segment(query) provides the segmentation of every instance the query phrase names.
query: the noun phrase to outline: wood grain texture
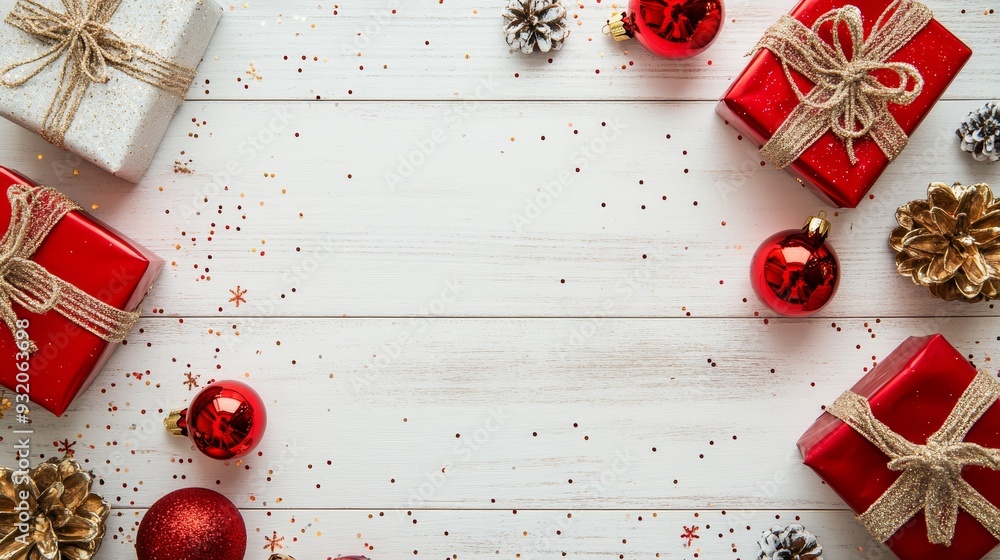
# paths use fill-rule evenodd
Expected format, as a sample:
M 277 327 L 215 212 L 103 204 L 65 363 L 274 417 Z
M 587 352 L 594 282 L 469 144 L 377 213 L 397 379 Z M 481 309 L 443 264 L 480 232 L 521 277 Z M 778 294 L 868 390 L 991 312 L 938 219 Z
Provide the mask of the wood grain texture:
M 714 103 L 475 103 L 458 110 L 455 103 L 254 103 L 212 102 L 184 104 L 147 178 L 138 186 L 128 185 L 49 147 L 34 136 L 3 122 L 0 146 L 29 175 L 46 184 L 57 184 L 99 216 L 171 262 L 145 304 L 171 316 L 682 316 L 747 317 L 772 315 L 753 298 L 746 271 L 754 249 L 771 232 L 801 226 L 805 218 L 825 207 L 784 172 L 762 166 L 755 149 L 713 113 Z M 975 104 L 953 101 L 940 103 L 859 209 L 832 212 L 831 240 L 847 270 L 838 295 L 822 317 L 996 315 L 993 305 L 961 305 L 936 301 L 896 272 L 888 242 L 896 206 L 923 196 L 930 181 L 990 181 L 1000 169 L 976 163 L 958 149 L 953 127 Z M 246 306 L 233 307 L 228 290 L 240 285 L 249 290 Z
M 896 274 L 887 240 L 896 207 L 923 194 L 929 181 L 997 182 L 1000 166 L 980 165 L 959 150 L 954 130 L 962 117 L 998 94 L 1000 58 L 993 5 L 932 0 L 937 18 L 975 49 L 975 55 L 858 210 L 829 211 L 844 272 L 839 295 L 819 317 L 801 320 L 777 319 L 754 299 L 747 277 L 749 259 L 763 238 L 825 208 L 786 174 L 762 165 L 755 149 L 714 113 L 715 102 L 746 62 L 743 54 L 792 2 L 730 0 L 723 36 L 705 55 L 684 62 L 657 60 L 635 43 L 614 44 L 599 31 L 615 4 L 585 0 L 570 5 L 575 28 L 564 49 L 550 57 L 509 54 L 501 33 L 500 5 L 445 0 L 307 2 L 300 0 L 261 0 L 231 5 L 146 178 L 138 186 L 123 183 L 7 122 L 0 122 L 2 162 L 71 195 L 98 217 L 163 256 L 169 264 L 144 304 L 146 315 L 95 382 L 62 418 L 33 413 L 33 453 L 46 458 L 70 449 L 101 477 L 99 488 L 115 508 L 102 558 L 129 559 L 141 514 L 162 494 L 185 486 L 206 486 L 223 492 L 244 511 L 250 538 L 247 559 L 268 558 L 270 537 L 300 560 L 364 553 L 373 558 L 755 558 L 760 530 L 797 519 L 821 536 L 828 559 L 886 560 L 892 555 L 865 535 L 838 497 L 801 464 L 793 443 L 827 405 L 908 336 L 941 332 L 976 364 L 990 369 L 1000 336 L 995 306 L 940 303 Z M 256 454 L 235 463 L 213 462 L 162 429 L 162 418 L 214 379 L 245 379 L 266 396 L 269 433 Z M 680 534 L 696 525 L 700 536 L 689 548 Z M 2 447 L 8 465 L 15 451 Z
M 269 0 L 230 5 L 188 97 L 192 99 L 260 100 L 264 99 L 385 100 L 528 100 L 646 100 L 717 99 L 747 62 L 743 55 L 755 45 L 765 29 L 790 10 L 794 2 L 742 0 L 727 0 L 725 25 L 716 43 L 704 54 L 684 62 L 657 59 L 635 41 L 616 43 L 600 31 L 611 14 L 626 4 L 583 0 L 566 5 L 573 19 L 572 34 L 561 51 L 532 57 L 509 54 L 502 33 L 501 2 L 490 3 L 384 0 L 352 0 L 336 3 Z M 995 16 L 989 3 L 929 2 L 937 18 L 975 50 L 975 55 L 946 96 L 953 99 L 976 99 L 995 96 L 1000 79 L 994 71 L 1000 64 Z
M 181 483 L 217 487 L 244 508 L 580 508 L 841 509 L 844 505 L 800 461 L 794 442 L 830 402 L 908 336 L 943 332 L 975 362 L 986 367 L 1000 345 L 995 320 L 986 318 L 805 320 L 715 319 L 190 319 L 148 318 L 143 321 L 92 387 L 63 418 L 38 417 L 35 429 L 55 441 L 76 440 L 78 452 L 103 476 L 113 504 L 147 508 L 157 497 Z M 223 464 L 200 456 L 186 439 L 168 435 L 162 425 L 163 411 L 182 407 L 201 387 L 217 377 L 248 380 L 265 396 L 272 420 L 259 452 L 237 463 Z
M 267 559 L 271 553 L 268 538 L 278 543 L 274 552 L 292 554 L 297 558 L 333 559 L 345 551 L 380 558 L 517 558 L 527 560 L 565 558 L 755 558 L 759 529 L 797 521 L 806 524 L 823 537 L 825 557 L 865 560 L 889 560 L 895 557 L 884 547 L 872 542 L 846 512 L 733 511 L 627 510 L 608 511 L 564 510 L 527 511 L 495 510 L 490 511 L 394 510 L 322 510 L 247 511 L 244 516 L 250 528 L 247 558 Z M 135 530 L 143 510 L 123 509 L 115 511 L 109 522 L 109 536 L 100 553 L 110 558 L 132 558 Z M 679 537 L 685 527 L 698 529 L 690 547 Z

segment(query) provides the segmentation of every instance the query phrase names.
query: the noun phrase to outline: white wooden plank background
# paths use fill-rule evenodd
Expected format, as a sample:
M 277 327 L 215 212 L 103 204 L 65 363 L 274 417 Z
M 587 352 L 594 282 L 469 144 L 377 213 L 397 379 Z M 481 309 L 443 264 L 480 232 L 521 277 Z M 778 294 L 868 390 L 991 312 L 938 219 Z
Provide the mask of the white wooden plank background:
M 921 196 L 928 181 L 998 182 L 1000 167 L 977 164 L 959 152 L 953 130 L 961 117 L 998 93 L 997 17 L 990 2 L 930 1 L 938 17 L 977 53 L 859 210 L 830 211 L 844 271 L 841 292 L 819 318 L 779 319 L 756 302 L 746 280 L 749 258 L 762 237 L 795 226 L 824 206 L 783 173 L 763 166 L 752 147 L 714 115 L 714 101 L 746 62 L 741 56 L 792 3 L 779 0 L 729 2 L 723 36 L 706 54 L 685 62 L 658 61 L 636 44 L 612 44 L 599 30 L 614 5 L 584 0 L 570 10 L 578 24 L 564 49 L 550 57 L 509 54 L 500 32 L 499 5 L 419 0 L 317 2 L 262 0 L 230 5 L 205 61 L 146 178 L 137 187 L 120 182 L 8 123 L 0 123 L 2 162 L 69 193 L 101 218 L 165 257 L 169 264 L 145 303 L 146 316 L 89 391 L 62 418 L 36 413 L 36 445 L 49 457 L 67 444 L 102 477 L 101 491 L 116 508 L 103 558 L 129 558 L 142 511 L 171 489 L 200 484 L 224 492 L 244 511 L 250 538 L 247 559 L 268 557 L 267 537 L 284 537 L 279 551 L 304 559 L 366 553 L 375 560 L 415 556 L 474 558 L 754 558 L 759 530 L 798 518 L 821 536 L 830 560 L 891 558 L 856 525 L 840 500 L 800 463 L 793 443 L 821 409 L 909 335 L 942 332 L 977 364 L 988 367 L 1000 337 L 994 306 L 939 303 L 895 273 L 887 240 L 896 206 Z M 201 387 L 214 378 L 243 378 L 259 389 L 270 408 L 268 436 L 254 457 L 230 464 L 213 462 L 162 430 L 162 416 L 195 394 L 184 382 L 189 371 Z M 686 526 L 700 529 L 690 549 L 680 536 Z M 247 291 L 239 308 L 229 298 L 237 286 Z

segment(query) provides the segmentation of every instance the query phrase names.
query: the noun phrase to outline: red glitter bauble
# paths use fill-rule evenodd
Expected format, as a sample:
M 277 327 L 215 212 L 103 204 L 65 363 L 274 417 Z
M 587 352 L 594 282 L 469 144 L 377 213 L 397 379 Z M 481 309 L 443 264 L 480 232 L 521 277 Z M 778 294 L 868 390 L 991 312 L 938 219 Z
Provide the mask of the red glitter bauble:
M 212 490 L 201 488 L 186 488 L 169 493 L 155 502 L 144 515 L 138 527 L 135 546 L 138 560 L 243 560 L 246 549 L 246 527 L 240 512 L 232 502 L 224 496 Z
M 817 312 L 829 302 L 835 294 L 839 283 L 840 264 L 835 251 L 825 240 L 831 224 L 821 217 L 811 217 L 803 229 L 778 232 L 765 240 L 754 254 L 750 268 L 751 284 L 758 298 L 770 309 L 782 315 L 796 317 L 807 316 Z
M 650 51 L 659 56 L 672 59 L 682 59 L 694 56 L 708 49 L 720 32 L 725 17 L 724 0 L 630 0 L 627 13 L 617 15 L 608 21 L 610 34 L 617 40 L 634 38 Z
M 179 435 L 187 435 L 201 452 L 214 459 L 226 460 L 243 456 L 251 452 L 263 437 L 266 427 L 266 410 L 260 395 L 248 385 L 238 381 L 224 380 L 213 383 L 196 395 L 187 409 L 172 412 L 164 422 L 169 432 Z

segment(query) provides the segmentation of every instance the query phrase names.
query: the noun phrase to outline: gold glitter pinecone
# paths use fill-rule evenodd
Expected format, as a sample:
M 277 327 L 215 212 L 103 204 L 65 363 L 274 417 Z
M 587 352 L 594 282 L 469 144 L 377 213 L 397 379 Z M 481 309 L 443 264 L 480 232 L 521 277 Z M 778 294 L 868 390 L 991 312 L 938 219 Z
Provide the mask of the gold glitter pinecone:
M 97 553 L 105 533 L 110 507 L 99 495 L 91 493 L 94 478 L 92 473 L 84 471 L 76 461 L 64 457 L 51 459 L 28 471 L 16 471 L 0 467 L 0 529 L 4 537 L 0 540 L 0 560 L 90 560 Z
M 896 219 L 899 224 L 890 234 L 890 245 L 897 252 L 896 265 L 899 273 L 910 277 L 915 284 L 928 287 L 933 296 L 950 301 L 976 302 L 987 298 L 996 299 L 1000 293 L 1000 201 L 995 198 L 989 186 L 983 183 L 967 186 L 957 183 L 951 186 L 937 182 L 929 185 L 926 200 L 915 200 L 897 209 Z

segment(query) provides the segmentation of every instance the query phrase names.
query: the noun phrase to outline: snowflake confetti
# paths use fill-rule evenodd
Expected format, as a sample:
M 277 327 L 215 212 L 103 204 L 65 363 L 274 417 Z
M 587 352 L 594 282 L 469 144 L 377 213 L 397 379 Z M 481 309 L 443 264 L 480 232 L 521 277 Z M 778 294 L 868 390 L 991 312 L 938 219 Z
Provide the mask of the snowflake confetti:
M 57 447 L 57 451 L 66 455 L 71 456 L 75 455 L 75 450 L 72 448 L 78 443 L 75 440 L 71 442 L 67 439 L 60 440 L 55 443 Z
M 688 527 L 687 525 L 683 526 L 684 532 L 680 536 L 681 538 L 686 540 L 686 547 L 690 548 L 694 539 L 699 539 L 700 537 L 697 533 L 699 529 L 699 526 Z
M 200 375 L 195 375 L 191 372 L 185 372 L 185 380 L 183 383 L 187 386 L 189 391 L 196 387 L 200 386 L 197 381 L 198 378 L 200 378 Z
M 282 544 L 286 537 L 277 535 L 276 531 L 272 531 L 272 536 L 270 537 L 265 536 L 265 541 L 268 543 L 263 546 L 264 549 L 269 549 L 272 554 L 275 550 L 284 548 Z
M 229 292 L 234 296 L 229 299 L 229 302 L 233 302 L 238 309 L 241 303 L 246 303 L 246 300 L 243 296 L 249 291 L 245 289 L 241 289 L 239 284 L 235 289 L 230 289 Z

